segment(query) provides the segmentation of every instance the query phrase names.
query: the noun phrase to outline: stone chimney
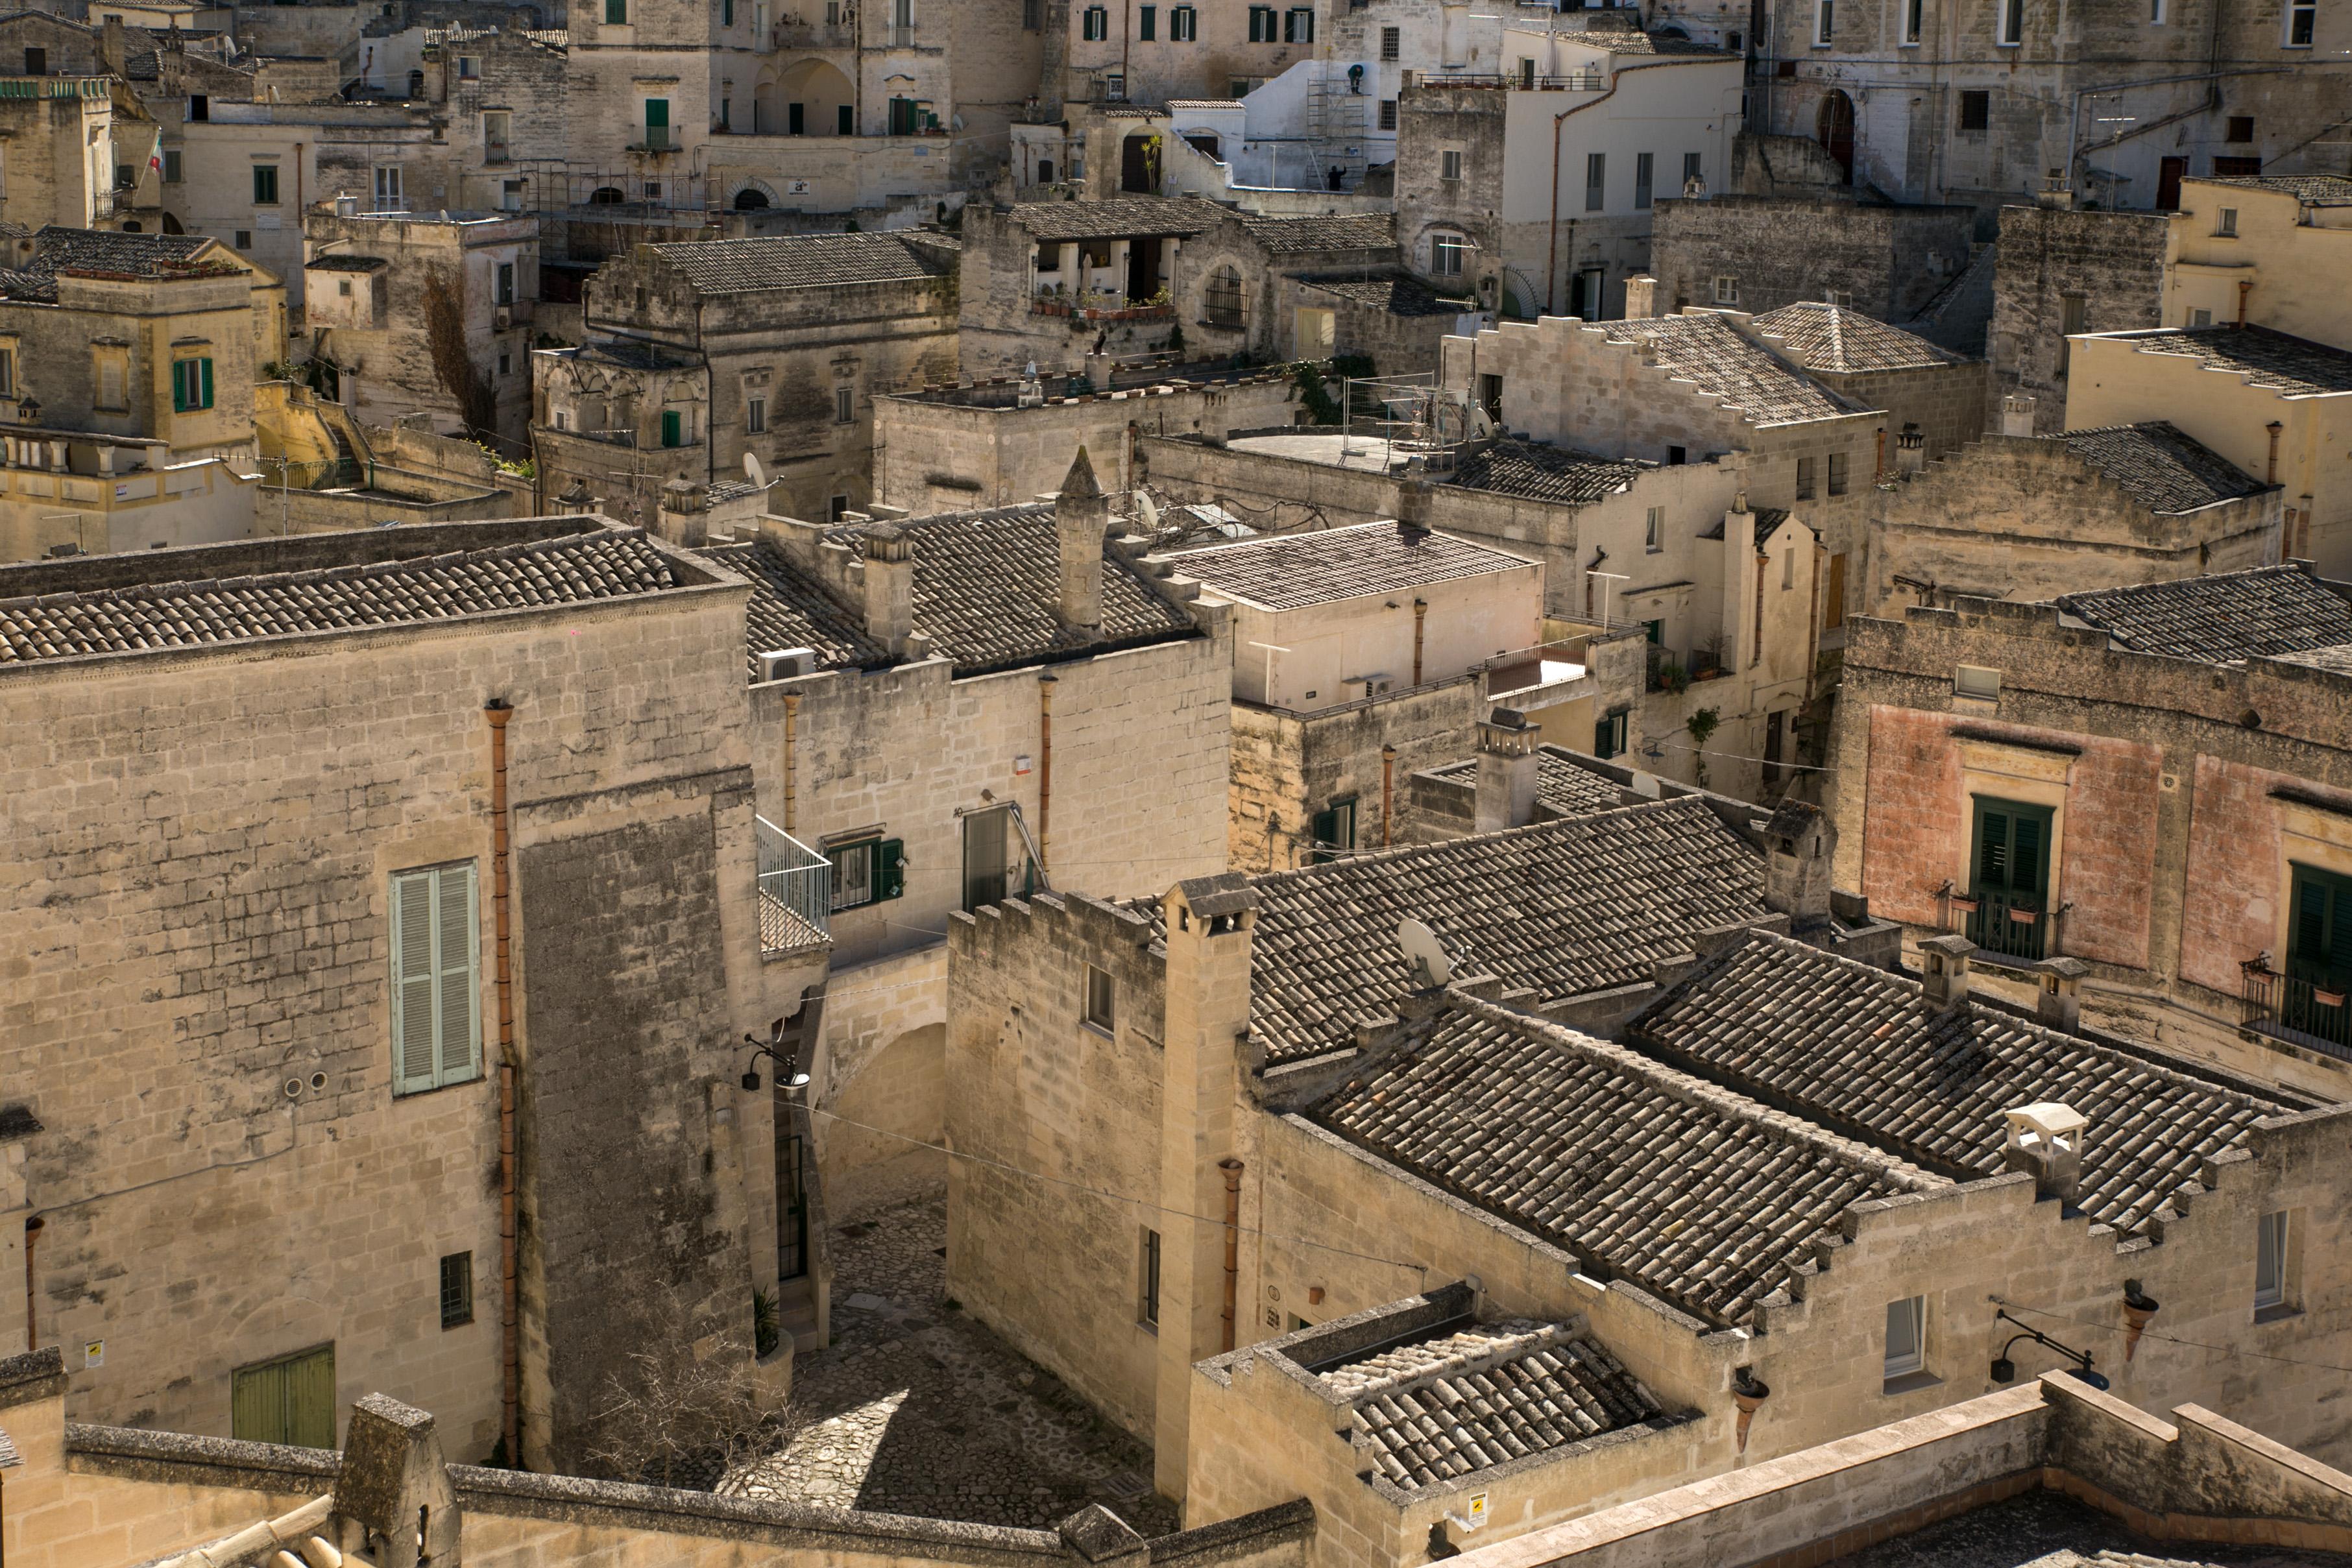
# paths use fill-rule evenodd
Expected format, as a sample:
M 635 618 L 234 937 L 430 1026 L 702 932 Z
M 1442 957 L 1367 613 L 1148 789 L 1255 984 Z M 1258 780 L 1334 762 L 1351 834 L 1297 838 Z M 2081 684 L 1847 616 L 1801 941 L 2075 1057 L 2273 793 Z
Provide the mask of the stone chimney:
M 1625 300 L 1624 316 L 1628 320 L 1648 319 L 1659 314 L 1654 306 L 1658 281 L 1654 277 L 1637 275 L 1625 278 Z
M 1538 731 L 1528 725 L 1524 717 L 1507 709 L 1496 709 L 1495 716 L 1478 725 L 1474 830 L 1482 833 L 1528 825 L 1533 821 L 1538 790 Z
M 666 538 L 689 548 L 699 548 L 708 542 L 708 491 L 702 484 L 682 477 L 666 483 L 659 497 L 657 531 Z
M 2089 966 L 2078 957 L 2062 956 L 2044 961 L 2036 998 L 2036 1019 L 2049 1028 L 2071 1033 L 2078 1030 L 2080 1019 L 2080 989 L 2082 978 L 2089 973 Z
M 1939 1012 L 1951 1012 L 1964 1008 L 1968 1005 L 1969 957 L 1975 946 L 1963 935 L 1949 934 L 1924 940 L 1919 946 L 1923 967 L 1923 1000 Z
M 1794 800 L 1780 803 L 1764 829 L 1767 846 L 1763 899 L 1768 908 L 1789 916 L 1791 930 L 1806 929 L 1828 921 L 1831 912 L 1832 870 L 1836 841 L 1835 831 L 1820 808 Z
M 2029 437 L 2034 434 L 2036 400 L 2032 395 L 2020 392 L 2004 395 L 2001 405 L 2001 434 L 2005 436 Z
M 362 1528 L 380 1543 L 366 1555 L 379 1568 L 415 1568 L 423 1561 L 440 1568 L 456 1568 L 460 1561 L 461 1514 L 436 1430 L 435 1416 L 379 1394 L 370 1394 L 353 1404 L 333 1494 L 332 1513 Z
M 124 27 L 119 16 L 110 16 L 105 18 L 100 39 L 100 61 L 101 73 L 120 78 L 127 78 Z
M 2008 1169 L 2033 1175 L 2038 1196 L 2072 1203 L 2079 1197 L 2082 1179 L 2082 1158 L 2089 1121 L 2063 1103 L 2043 1102 L 2003 1111 L 2008 1129 L 2003 1162 Z
M 912 586 L 914 569 L 912 541 L 897 524 L 883 523 L 871 529 L 864 538 L 863 584 L 866 631 L 870 637 L 898 653 L 913 632 Z
M 1924 469 L 1926 462 L 1924 436 L 1915 422 L 1906 422 L 1895 437 L 1896 469 L 1904 475 L 1916 475 Z
M 1074 630 L 1098 631 L 1102 619 L 1104 540 L 1109 519 L 1108 501 L 1096 480 L 1086 448 L 1081 444 L 1055 502 L 1055 520 L 1059 562 L 1058 615 L 1064 623 Z

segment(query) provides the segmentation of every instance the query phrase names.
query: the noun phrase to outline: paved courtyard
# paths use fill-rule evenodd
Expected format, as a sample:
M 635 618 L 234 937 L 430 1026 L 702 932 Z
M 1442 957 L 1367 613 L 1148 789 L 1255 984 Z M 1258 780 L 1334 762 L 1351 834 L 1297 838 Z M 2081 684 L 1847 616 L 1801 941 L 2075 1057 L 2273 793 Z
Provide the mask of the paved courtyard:
M 781 1450 L 730 1476 L 721 1491 L 832 1507 L 1034 1528 L 1050 1527 L 1090 1502 L 1102 1502 L 1148 1537 L 1177 1529 L 1176 1511 L 1151 1492 L 1150 1450 L 1105 1421 L 1061 1384 L 945 1301 L 945 1198 L 933 1197 L 876 1212 L 834 1231 L 833 1345 L 797 1355 L 793 1402 L 783 1419 Z

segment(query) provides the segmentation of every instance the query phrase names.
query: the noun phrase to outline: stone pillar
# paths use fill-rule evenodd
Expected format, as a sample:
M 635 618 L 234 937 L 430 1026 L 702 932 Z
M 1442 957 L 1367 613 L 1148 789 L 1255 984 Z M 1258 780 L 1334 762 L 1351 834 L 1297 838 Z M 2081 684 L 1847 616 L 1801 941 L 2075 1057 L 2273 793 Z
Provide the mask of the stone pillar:
M 884 523 L 866 535 L 863 568 L 863 589 L 866 629 L 869 636 L 898 653 L 913 630 L 911 591 L 913 573 L 912 545 L 904 531 L 895 524 Z
M 1058 612 L 1063 623 L 1076 630 L 1098 630 L 1102 621 L 1103 544 L 1109 519 L 1108 500 L 1096 480 L 1086 448 L 1081 445 L 1054 505 L 1059 562 Z
M 2034 423 L 2037 401 L 2032 395 L 2020 392 L 2003 396 L 2001 407 L 2001 434 L 2005 436 L 2029 437 L 2034 434 Z
M 2062 956 L 2045 960 L 2040 976 L 2036 1001 L 2036 1019 L 2048 1028 L 2072 1033 L 2079 1029 L 2081 980 L 2089 973 L 2090 965 L 2076 957 Z
M 1522 716 L 1508 710 L 1497 710 L 1496 717 L 1479 723 L 1476 743 L 1476 768 L 1474 829 L 1482 833 L 1525 826 L 1533 821 L 1538 791 L 1538 732 Z
M 1251 956 L 1258 897 L 1238 872 L 1180 883 L 1163 897 L 1166 954 L 1160 1213 L 1140 1222 L 1160 1230 L 1161 1260 L 1154 1434 L 1156 1488 L 1162 1496 L 1181 1500 L 1186 1493 L 1192 1365 L 1224 1348 L 1224 1225 L 1227 1174 L 1219 1163 L 1233 1157 L 1251 996 Z
M 432 1415 L 378 1394 L 369 1394 L 352 1405 L 333 1496 L 333 1514 L 365 1530 L 377 1542 L 367 1556 L 380 1568 L 415 1568 L 423 1561 L 439 1568 L 456 1568 L 459 1562 L 461 1516 Z M 359 1551 L 362 1543 L 348 1539 L 341 1543 L 346 1552 Z

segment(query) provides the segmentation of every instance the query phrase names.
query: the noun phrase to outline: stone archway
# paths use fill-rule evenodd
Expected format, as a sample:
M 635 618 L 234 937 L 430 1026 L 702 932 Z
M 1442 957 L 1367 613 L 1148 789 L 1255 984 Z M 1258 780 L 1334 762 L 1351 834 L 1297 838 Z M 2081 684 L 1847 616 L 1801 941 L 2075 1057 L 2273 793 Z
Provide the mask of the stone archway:
M 803 60 L 782 73 L 776 81 L 775 97 L 780 108 L 780 120 L 764 128 L 771 133 L 824 136 L 854 135 L 855 91 L 848 77 L 827 60 Z
M 1852 99 L 1842 89 L 1832 89 L 1822 99 L 1816 116 L 1816 141 L 1842 168 L 1847 183 L 1852 184 L 1854 152 L 1855 112 Z
M 730 205 L 732 210 L 740 212 L 764 211 L 775 205 L 775 192 L 762 181 L 749 178 L 731 195 Z

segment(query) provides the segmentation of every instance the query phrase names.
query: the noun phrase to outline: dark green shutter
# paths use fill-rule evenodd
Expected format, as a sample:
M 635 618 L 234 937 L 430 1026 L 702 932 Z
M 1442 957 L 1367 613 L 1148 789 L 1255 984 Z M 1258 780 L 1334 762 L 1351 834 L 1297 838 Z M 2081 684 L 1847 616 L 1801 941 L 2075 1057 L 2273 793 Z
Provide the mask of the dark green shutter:
M 870 884 L 875 901 L 899 898 L 904 893 L 903 841 L 884 839 L 874 845 Z
M 2294 924 L 2290 942 L 2290 959 L 2296 977 L 2326 984 L 2328 989 L 2337 989 L 2352 980 L 2352 878 L 2305 865 L 2292 865 Z
M 201 381 L 201 400 L 198 407 L 208 409 L 212 407 L 215 401 L 213 374 L 214 361 L 208 357 L 197 361 Z
M 173 362 L 172 372 L 172 380 L 174 413 L 184 413 L 188 409 L 187 390 L 186 361 Z
M 2012 892 L 2020 894 L 2038 894 L 2042 892 L 2042 857 L 2046 846 L 2042 841 L 2043 819 L 2020 812 L 2013 817 L 2011 885 Z
M 678 411 L 665 410 L 661 417 L 661 439 L 664 448 L 674 448 L 682 445 L 682 416 Z
M 604 13 L 606 25 L 625 25 L 627 21 L 627 0 L 606 0 Z
M 2010 819 L 2005 811 L 1980 807 L 1977 817 L 1974 861 L 1978 883 L 1983 887 L 1997 891 L 2007 887 L 2007 862 Z
M 333 1346 L 330 1344 L 292 1357 L 235 1371 L 232 1381 L 232 1436 L 237 1439 L 332 1449 L 336 1432 L 336 1403 Z

